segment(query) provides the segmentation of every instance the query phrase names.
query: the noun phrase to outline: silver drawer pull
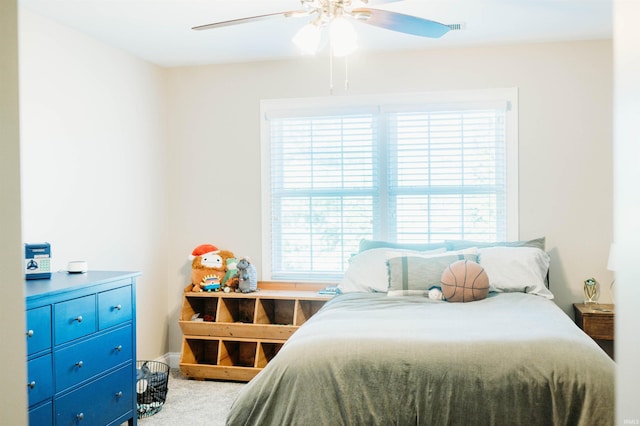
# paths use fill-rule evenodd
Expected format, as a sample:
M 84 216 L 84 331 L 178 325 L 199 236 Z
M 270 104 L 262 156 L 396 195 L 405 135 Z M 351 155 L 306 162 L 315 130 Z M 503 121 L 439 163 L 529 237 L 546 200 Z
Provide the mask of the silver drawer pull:
M 122 345 L 119 345 L 115 347 L 115 350 L 119 352 L 122 350 Z
M 36 382 L 35 381 L 32 381 L 26 385 L 31 389 L 34 389 L 36 385 Z
M 34 331 L 32 330 L 28 330 L 26 334 L 28 338 L 29 337 L 32 337 L 34 335 Z
M 83 360 L 79 361 L 75 364 L 78 368 L 82 368 L 83 366 L 83 361 L 81 361 Z
M 116 398 L 121 398 L 123 396 L 123 392 L 121 391 L 120 391 L 115 394 Z
M 123 307 L 119 304 L 115 306 L 114 305 L 113 310 L 118 310 L 119 312 L 122 308 Z
M 78 321 L 76 322 L 81 323 L 83 319 L 84 318 L 80 315 L 73 320 L 74 321 Z
M 76 416 L 77 420 L 81 420 L 80 421 L 84 419 L 84 413 L 80 412 L 82 413 L 77 414 Z

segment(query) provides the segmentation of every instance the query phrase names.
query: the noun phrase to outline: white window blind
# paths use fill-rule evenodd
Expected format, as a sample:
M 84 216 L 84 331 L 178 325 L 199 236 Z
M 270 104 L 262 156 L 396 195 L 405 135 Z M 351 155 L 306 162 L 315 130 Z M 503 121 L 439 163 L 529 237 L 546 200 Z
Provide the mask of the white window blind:
M 271 149 L 270 168 L 271 192 L 272 278 L 320 278 L 333 275 L 341 271 L 344 261 L 358 244 L 363 235 L 373 235 L 372 219 L 376 215 L 378 194 L 375 174 L 377 117 L 371 114 L 352 113 L 345 115 L 324 115 L 273 119 L 270 123 L 270 141 Z
M 505 131 L 504 108 L 481 110 L 424 111 L 389 113 L 385 118 L 388 124 L 389 186 L 389 235 L 402 242 L 436 242 L 448 239 L 464 239 L 482 241 L 504 240 L 506 236 L 506 192 Z
M 418 102 L 398 103 L 394 97 L 393 104 L 382 102 L 362 102 L 361 108 L 327 107 L 278 110 L 266 108 L 263 137 L 264 174 L 263 213 L 265 268 L 262 279 L 301 280 L 338 280 L 347 268 L 349 256 L 357 251 L 362 238 L 412 243 L 440 242 L 449 239 L 469 239 L 483 242 L 509 239 L 509 221 L 514 212 L 513 185 L 508 182 L 514 171 L 508 171 L 508 102 Z

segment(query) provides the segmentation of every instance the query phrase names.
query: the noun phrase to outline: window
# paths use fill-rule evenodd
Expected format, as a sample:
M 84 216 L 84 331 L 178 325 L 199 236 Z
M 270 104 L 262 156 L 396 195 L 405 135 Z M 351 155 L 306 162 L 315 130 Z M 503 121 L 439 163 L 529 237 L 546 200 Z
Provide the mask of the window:
M 517 238 L 517 93 L 515 89 L 347 98 L 330 98 L 295 100 L 271 100 L 262 102 L 263 210 L 263 275 L 265 279 L 338 280 L 348 265 L 348 257 L 356 251 L 362 238 L 415 243 L 438 242 L 448 239 L 491 241 Z

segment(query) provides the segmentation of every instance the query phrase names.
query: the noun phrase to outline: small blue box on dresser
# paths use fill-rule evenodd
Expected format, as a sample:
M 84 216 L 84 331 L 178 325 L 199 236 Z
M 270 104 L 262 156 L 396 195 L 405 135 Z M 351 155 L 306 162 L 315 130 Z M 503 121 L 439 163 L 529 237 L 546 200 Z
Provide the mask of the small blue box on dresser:
M 119 425 L 126 421 L 131 425 L 137 425 L 136 376 L 136 317 L 135 282 L 138 272 L 91 271 L 83 274 L 53 273 L 51 279 L 31 280 L 25 282 L 26 304 L 26 323 L 29 418 L 30 425 Z

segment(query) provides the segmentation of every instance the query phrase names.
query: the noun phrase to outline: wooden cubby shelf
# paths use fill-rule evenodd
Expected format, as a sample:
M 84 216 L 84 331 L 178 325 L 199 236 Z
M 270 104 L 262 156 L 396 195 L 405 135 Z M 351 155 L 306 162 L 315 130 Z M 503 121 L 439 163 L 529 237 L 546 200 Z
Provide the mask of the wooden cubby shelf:
M 318 294 L 318 290 L 331 284 L 308 284 L 259 282 L 260 291 L 252 293 L 194 292 L 184 293 L 179 323 L 183 334 L 183 342 L 180 363 L 180 369 L 185 376 L 201 379 L 217 379 L 241 381 L 249 381 L 276 356 L 286 340 L 305 322 L 320 309 L 332 296 Z

